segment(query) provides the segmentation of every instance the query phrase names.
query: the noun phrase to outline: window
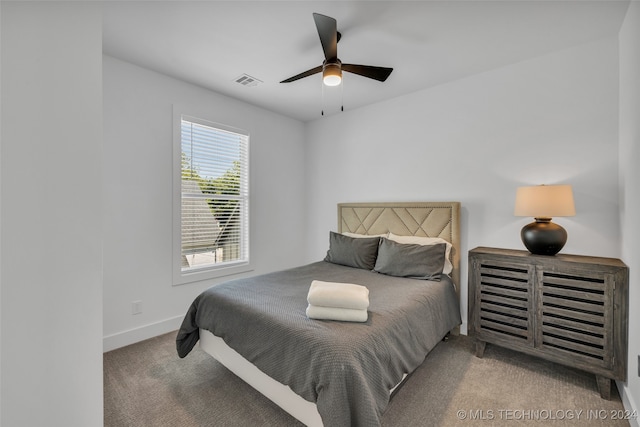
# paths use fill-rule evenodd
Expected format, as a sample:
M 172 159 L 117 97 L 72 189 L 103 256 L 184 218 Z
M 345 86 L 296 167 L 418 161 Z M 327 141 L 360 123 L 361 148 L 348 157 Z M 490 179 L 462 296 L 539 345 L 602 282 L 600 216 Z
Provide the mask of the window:
M 201 273 L 219 272 L 232 267 L 247 266 L 249 261 L 249 228 L 248 133 L 192 117 L 180 115 L 180 157 L 179 262 L 179 283 L 211 277 L 222 274 L 209 274 L 204 277 Z

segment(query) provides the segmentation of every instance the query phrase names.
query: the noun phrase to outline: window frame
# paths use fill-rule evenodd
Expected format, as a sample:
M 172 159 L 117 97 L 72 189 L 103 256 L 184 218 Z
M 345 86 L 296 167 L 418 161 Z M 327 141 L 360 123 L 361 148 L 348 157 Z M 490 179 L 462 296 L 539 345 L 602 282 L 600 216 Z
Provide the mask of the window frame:
M 173 239 L 172 250 L 173 282 L 174 286 L 243 273 L 253 270 L 250 241 L 251 237 L 250 204 L 251 192 L 250 167 L 250 133 L 245 130 L 216 122 L 210 118 L 210 114 L 202 114 L 202 112 L 193 111 L 182 106 L 173 105 L 173 141 L 172 172 L 172 225 Z M 223 130 L 242 134 L 247 136 L 247 152 L 246 169 L 248 174 L 246 203 L 247 209 L 246 228 L 247 236 L 245 236 L 247 247 L 245 260 L 234 261 L 218 265 L 211 265 L 183 272 L 182 265 L 182 138 L 181 131 L 183 119 L 204 125 L 211 126 Z

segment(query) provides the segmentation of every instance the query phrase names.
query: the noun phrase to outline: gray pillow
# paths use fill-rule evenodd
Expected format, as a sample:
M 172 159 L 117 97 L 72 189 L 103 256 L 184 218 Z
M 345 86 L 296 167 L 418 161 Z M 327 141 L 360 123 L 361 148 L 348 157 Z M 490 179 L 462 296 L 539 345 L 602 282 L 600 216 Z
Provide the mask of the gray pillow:
M 378 251 L 380 237 L 364 238 L 354 238 L 330 231 L 330 247 L 324 260 L 333 263 L 363 269 L 372 270 L 375 264 Z
M 375 264 L 374 271 L 391 276 L 404 277 L 439 281 L 444 268 L 445 258 L 446 244 L 425 245 L 411 244 L 401 244 L 385 238 L 382 238 L 380 242 L 377 259 Z

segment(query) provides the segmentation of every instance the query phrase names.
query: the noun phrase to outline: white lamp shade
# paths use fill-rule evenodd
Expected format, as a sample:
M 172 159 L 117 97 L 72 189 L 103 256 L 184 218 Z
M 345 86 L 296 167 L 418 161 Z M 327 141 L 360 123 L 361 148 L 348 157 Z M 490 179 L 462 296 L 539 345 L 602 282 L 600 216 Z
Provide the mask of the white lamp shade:
M 576 214 L 572 189 L 571 185 L 541 185 L 537 186 L 520 187 L 517 189 L 514 216 L 520 216 L 542 218 L 547 218 L 567 216 L 573 216 Z

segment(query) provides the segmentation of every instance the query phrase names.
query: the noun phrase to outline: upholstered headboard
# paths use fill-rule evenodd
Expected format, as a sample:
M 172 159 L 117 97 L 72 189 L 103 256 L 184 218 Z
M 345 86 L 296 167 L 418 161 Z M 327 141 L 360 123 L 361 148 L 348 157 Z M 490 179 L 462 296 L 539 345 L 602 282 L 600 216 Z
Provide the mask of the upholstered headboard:
M 389 232 L 399 235 L 405 235 L 443 238 L 452 244 L 451 259 L 453 267 L 452 275 L 459 297 L 460 281 L 460 202 L 410 202 L 400 203 L 386 202 L 384 203 L 338 203 L 338 232 L 348 232 L 371 235 L 383 234 Z

